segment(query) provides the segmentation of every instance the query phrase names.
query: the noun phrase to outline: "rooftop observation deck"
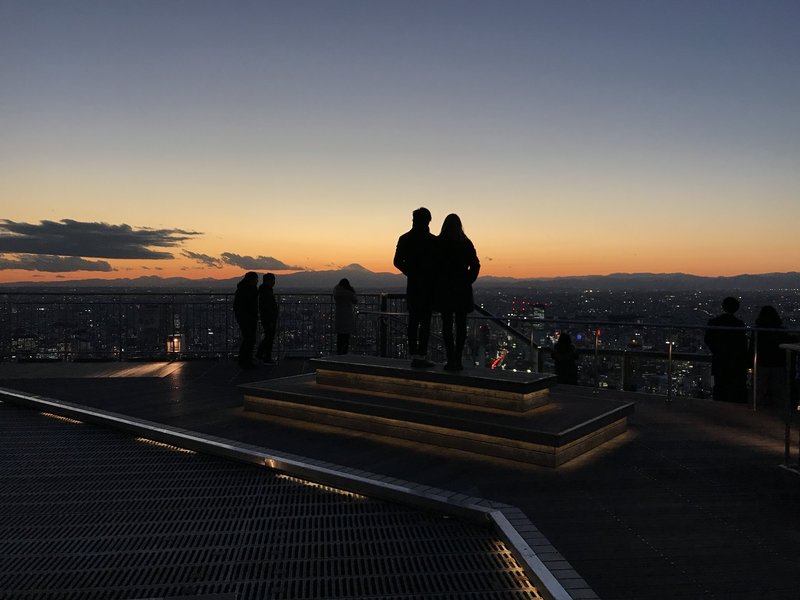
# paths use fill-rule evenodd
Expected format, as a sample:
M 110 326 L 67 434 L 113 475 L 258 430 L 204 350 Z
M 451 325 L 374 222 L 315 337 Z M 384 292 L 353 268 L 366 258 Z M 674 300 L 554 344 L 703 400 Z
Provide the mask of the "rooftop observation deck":
M 239 385 L 311 372 L 309 361 L 290 359 L 242 373 L 232 361 L 222 359 L 166 363 L 28 364 L 0 363 L 2 449 L 0 456 L 0 588 L 3 598 L 86 597 L 343 598 L 472 598 L 735 599 L 800 597 L 800 478 L 790 470 L 777 468 L 784 460 L 784 415 L 741 405 L 634 393 L 567 386 L 555 387 L 550 394 L 618 399 L 637 403 L 624 434 L 555 469 L 326 427 L 298 425 L 243 410 Z M 535 556 L 527 558 L 555 585 L 535 589 L 509 547 L 478 522 L 469 507 L 501 514 Z M 130 423 L 177 432 L 187 448 L 198 438 L 216 447 L 220 456 L 191 455 L 135 442 Z M 113 413 L 114 424 L 81 426 L 45 418 L 29 408 L 36 396 L 58 400 L 47 412 Z M 342 496 L 252 466 L 270 455 L 278 471 L 325 475 L 327 484 L 352 493 Z

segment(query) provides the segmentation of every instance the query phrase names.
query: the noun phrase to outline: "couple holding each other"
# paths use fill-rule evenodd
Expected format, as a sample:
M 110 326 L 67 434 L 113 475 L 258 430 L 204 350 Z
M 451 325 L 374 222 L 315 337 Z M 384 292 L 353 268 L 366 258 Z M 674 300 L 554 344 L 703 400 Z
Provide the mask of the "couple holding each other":
M 407 303 L 409 315 L 408 341 L 412 368 L 426 368 L 434 365 L 427 357 L 427 351 L 432 313 L 434 309 L 442 314 L 442 332 L 447 359 L 444 369 L 450 371 L 459 371 L 463 369 L 461 358 L 466 339 L 466 315 L 474 310 L 472 285 L 478 276 L 480 265 L 474 246 L 464 232 L 460 218 L 454 213 L 444 219 L 439 236 L 432 235 L 429 229 L 431 214 L 427 208 L 418 208 L 412 212 L 412 229 L 398 238 L 393 264 L 407 277 Z

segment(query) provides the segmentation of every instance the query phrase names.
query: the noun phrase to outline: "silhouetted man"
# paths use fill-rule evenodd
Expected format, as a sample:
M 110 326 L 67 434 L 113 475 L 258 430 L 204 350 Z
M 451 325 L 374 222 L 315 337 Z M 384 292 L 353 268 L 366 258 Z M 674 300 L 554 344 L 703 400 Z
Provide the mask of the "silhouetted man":
M 418 208 L 412 212 L 412 229 L 398 238 L 393 265 L 407 277 L 407 287 L 406 294 L 409 317 L 408 340 L 412 368 L 426 368 L 434 365 L 427 358 L 427 353 L 431 322 L 435 276 L 434 258 L 436 238 L 429 230 L 431 214 L 427 208 Z
M 263 336 L 256 353 L 256 357 L 262 360 L 267 364 L 274 364 L 272 356 L 278 313 L 278 305 L 274 295 L 274 287 L 276 279 L 274 273 L 268 273 L 263 276 L 263 281 L 258 290 L 258 307 L 260 319 L 263 331 Z
M 743 321 L 734 316 L 740 305 L 739 301 L 733 297 L 727 297 L 722 301 L 723 314 L 709 320 L 707 325 L 715 327 L 725 327 L 731 329 L 707 329 L 704 340 L 705 344 L 712 353 L 713 400 L 743 403 L 747 403 L 748 344 Z
M 257 336 L 258 314 L 258 274 L 252 271 L 246 273 L 237 285 L 233 306 L 235 317 L 240 329 L 240 336 L 241 340 L 238 358 L 238 363 L 241 368 L 246 369 L 255 367 L 253 360 L 253 350 Z

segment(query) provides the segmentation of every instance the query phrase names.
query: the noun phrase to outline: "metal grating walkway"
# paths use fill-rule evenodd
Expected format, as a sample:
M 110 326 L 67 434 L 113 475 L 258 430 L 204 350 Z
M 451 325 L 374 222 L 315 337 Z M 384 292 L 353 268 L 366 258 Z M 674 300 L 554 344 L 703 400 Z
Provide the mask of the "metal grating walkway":
M 0 402 L 0 599 L 128 599 L 209 596 L 264 600 L 316 598 L 541 599 L 507 549 L 488 530 L 450 518 L 310 484 L 253 466 L 137 440 L 124 433 L 49 416 Z

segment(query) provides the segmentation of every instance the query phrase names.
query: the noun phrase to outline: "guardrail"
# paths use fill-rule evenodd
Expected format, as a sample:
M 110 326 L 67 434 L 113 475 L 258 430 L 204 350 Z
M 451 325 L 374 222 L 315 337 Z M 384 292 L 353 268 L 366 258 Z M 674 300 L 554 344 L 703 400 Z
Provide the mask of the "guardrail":
M 0 360 L 46 360 L 77 361 L 96 360 L 140 360 L 230 356 L 237 350 L 239 332 L 232 314 L 233 293 L 87 292 L 0 293 Z M 706 325 L 500 317 L 481 309 L 469 316 L 470 333 L 464 359 L 478 366 L 543 372 L 553 370 L 549 349 L 558 333 L 569 330 L 579 352 L 579 383 L 595 387 L 664 394 L 669 401 L 674 396 L 709 397 L 711 388 L 710 357 L 702 343 Z M 335 352 L 334 303 L 331 293 L 276 294 L 280 308 L 275 350 L 278 356 L 319 356 Z M 357 330 L 351 343 L 351 352 L 401 358 L 407 356 L 405 294 L 359 294 Z M 442 361 L 444 356 L 438 317 L 434 318 L 430 348 L 432 360 Z
M 0 293 L 0 360 L 38 361 L 140 360 L 231 356 L 238 347 L 239 331 L 232 312 L 233 293 L 162 293 L 158 292 L 92 293 L 46 292 L 42 293 Z M 333 352 L 335 348 L 333 329 L 334 304 L 332 294 L 278 294 L 280 312 L 275 348 L 279 356 L 313 356 Z M 374 335 L 361 325 L 356 338 L 358 351 L 367 351 L 374 342 Z M 379 294 L 360 295 L 359 308 L 373 310 L 379 308 Z

